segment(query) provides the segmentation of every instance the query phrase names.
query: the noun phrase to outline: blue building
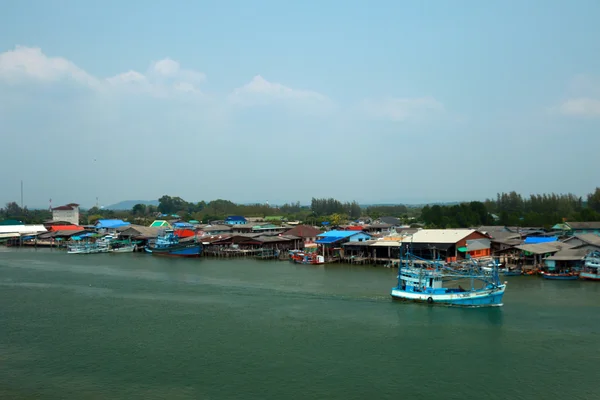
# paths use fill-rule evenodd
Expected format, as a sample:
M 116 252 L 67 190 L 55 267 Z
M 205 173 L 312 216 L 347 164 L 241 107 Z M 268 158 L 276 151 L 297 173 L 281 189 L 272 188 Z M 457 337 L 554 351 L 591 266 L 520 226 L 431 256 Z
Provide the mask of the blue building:
M 239 225 L 246 224 L 247 222 L 246 218 L 245 218 L 242 216 L 229 216 L 225 219 L 225 223 L 229 225 Z
M 361 242 L 366 241 L 371 239 L 371 235 L 361 231 L 351 231 L 331 230 L 333 231 L 324 232 L 318 235 L 315 243 L 320 244 L 333 244 L 337 245 L 348 242 Z
M 125 222 L 119 219 L 99 219 L 95 225 L 96 230 L 100 231 L 111 232 L 115 232 L 119 228 L 126 227 L 132 225 L 128 222 Z

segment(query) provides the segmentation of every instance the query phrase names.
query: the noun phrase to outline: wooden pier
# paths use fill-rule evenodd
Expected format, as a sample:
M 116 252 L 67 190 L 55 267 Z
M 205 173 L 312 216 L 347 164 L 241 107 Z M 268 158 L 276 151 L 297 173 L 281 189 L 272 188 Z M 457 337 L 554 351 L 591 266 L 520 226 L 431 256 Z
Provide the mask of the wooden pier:
M 271 248 L 247 249 L 218 248 L 215 249 L 205 248 L 203 252 L 204 256 L 220 258 L 250 258 L 268 260 L 280 259 L 281 253 L 279 250 Z M 287 252 L 284 257 L 287 259 Z

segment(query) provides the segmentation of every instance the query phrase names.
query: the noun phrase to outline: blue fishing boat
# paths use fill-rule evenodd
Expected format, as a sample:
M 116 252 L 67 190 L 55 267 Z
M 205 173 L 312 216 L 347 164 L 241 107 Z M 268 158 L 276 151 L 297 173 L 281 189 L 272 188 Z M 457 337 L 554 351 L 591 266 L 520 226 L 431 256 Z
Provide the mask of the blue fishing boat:
M 499 277 L 498 268 L 494 267 L 491 271 L 484 271 L 475 261 L 465 265 L 458 269 L 451 268 L 439 261 L 424 260 L 413 255 L 407 250 L 403 256 L 401 251 L 397 286 L 392 289 L 391 294 L 392 298 L 397 299 L 455 306 L 477 307 L 494 306 L 503 306 L 502 301 L 507 282 L 501 283 Z M 470 283 L 470 289 L 465 289 L 460 285 Z M 456 283 L 456 287 L 450 287 L 451 283 Z
M 192 240 L 182 240 L 175 234 L 173 230 L 169 229 L 162 234 L 159 234 L 155 240 L 146 245 L 145 251 L 154 255 L 189 257 L 199 257 L 204 247 L 194 239 Z
M 562 272 L 556 273 L 542 272 L 541 274 L 544 279 L 555 280 L 575 280 L 579 279 L 579 274 L 575 272 Z
M 522 274 L 522 270 L 518 269 L 515 269 L 513 270 L 508 269 L 502 272 L 501 271 L 501 275 L 506 276 L 521 276 Z

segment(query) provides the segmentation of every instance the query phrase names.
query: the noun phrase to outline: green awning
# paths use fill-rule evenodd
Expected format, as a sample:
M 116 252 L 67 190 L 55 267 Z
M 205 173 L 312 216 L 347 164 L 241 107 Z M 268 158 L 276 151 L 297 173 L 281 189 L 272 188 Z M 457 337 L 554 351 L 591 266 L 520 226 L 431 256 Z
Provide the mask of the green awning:
M 468 250 L 468 248 L 466 247 L 459 247 L 457 250 L 460 252 L 467 252 Z

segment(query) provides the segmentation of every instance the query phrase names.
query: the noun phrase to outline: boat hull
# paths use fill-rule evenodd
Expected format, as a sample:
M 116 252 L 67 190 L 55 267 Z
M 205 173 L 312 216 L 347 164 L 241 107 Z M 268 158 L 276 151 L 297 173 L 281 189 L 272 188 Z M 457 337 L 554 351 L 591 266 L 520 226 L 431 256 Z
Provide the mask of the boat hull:
M 431 304 L 439 304 L 456 306 L 477 307 L 502 306 L 502 301 L 506 286 L 505 284 L 492 289 L 484 289 L 471 292 L 467 292 L 440 294 L 421 292 L 406 291 L 401 289 L 396 288 L 392 289 L 391 294 L 392 298 L 396 299 L 419 302 L 423 302 Z
M 112 253 L 127 253 L 134 252 L 136 248 L 135 244 L 131 246 L 125 246 L 123 247 L 113 248 L 109 251 Z
M 581 272 L 579 276 L 581 279 L 590 280 L 596 280 L 600 281 L 600 274 L 596 274 L 588 272 Z
M 162 256 L 185 257 L 199 257 L 202 252 L 202 246 L 199 244 L 192 244 L 190 245 L 179 245 L 168 247 L 162 248 L 156 248 L 151 246 L 147 246 L 145 250 L 153 255 Z
M 520 271 L 504 271 L 506 272 L 502 272 L 501 275 L 506 276 L 518 276 L 522 275 L 522 272 Z
M 555 280 L 575 280 L 579 279 L 579 276 L 577 275 L 568 275 L 548 274 L 544 274 L 542 275 L 544 279 Z

